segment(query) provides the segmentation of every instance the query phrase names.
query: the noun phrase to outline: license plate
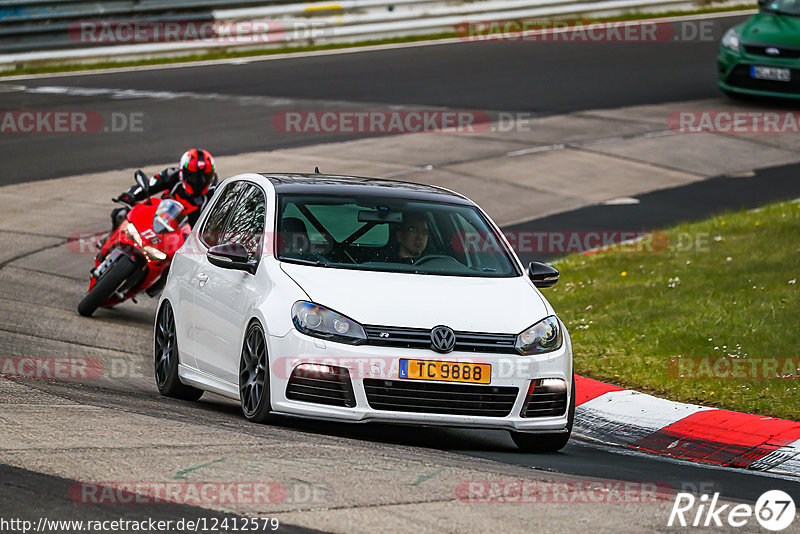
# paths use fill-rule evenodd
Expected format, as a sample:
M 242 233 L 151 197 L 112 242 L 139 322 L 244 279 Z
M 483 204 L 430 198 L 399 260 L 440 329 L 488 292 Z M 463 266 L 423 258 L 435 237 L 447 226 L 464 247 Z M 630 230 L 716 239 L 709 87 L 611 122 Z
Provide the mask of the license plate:
M 448 362 L 417 360 L 400 359 L 399 370 L 399 378 L 407 379 L 487 384 L 491 383 L 491 365 L 487 364 L 460 362 Z
M 782 68 L 758 66 L 751 66 L 751 77 L 757 79 L 788 82 L 791 80 L 791 71 L 787 68 Z

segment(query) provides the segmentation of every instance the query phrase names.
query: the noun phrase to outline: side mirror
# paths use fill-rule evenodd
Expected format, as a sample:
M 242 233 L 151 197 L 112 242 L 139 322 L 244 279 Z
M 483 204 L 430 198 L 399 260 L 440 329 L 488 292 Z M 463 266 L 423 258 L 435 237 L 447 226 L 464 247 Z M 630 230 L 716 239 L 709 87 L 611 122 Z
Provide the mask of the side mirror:
M 222 268 L 246 271 L 251 274 L 255 274 L 258 262 L 249 260 L 249 253 L 245 247 L 237 243 L 228 243 L 214 246 L 207 251 L 207 259 L 211 264 Z
M 527 274 L 537 288 L 548 288 L 556 284 L 559 279 L 559 271 L 550 265 L 538 262 L 530 262 Z

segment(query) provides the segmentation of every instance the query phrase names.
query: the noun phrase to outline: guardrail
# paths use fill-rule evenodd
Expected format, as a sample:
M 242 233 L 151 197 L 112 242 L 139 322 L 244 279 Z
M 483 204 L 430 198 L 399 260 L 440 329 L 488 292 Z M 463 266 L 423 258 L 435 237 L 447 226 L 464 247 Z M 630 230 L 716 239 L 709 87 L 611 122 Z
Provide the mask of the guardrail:
M 85 0 L 0 0 L 0 53 L 35 50 L 60 49 L 88 45 L 70 39 L 69 32 L 70 26 L 80 21 L 119 20 L 133 21 L 142 20 L 154 21 L 163 20 L 214 20 L 213 9 L 268 4 L 291 4 L 295 0 L 275 0 L 268 2 L 261 0 L 117 0 L 102 2 L 89 2 Z
M 689 9 L 699 4 L 708 5 L 707 0 L 340 0 L 300 3 L 287 0 L 270 2 L 239 0 L 120 0 L 100 3 L 81 0 L 0 0 L 0 69 L 48 63 L 81 62 L 85 63 L 156 57 L 191 55 L 231 49 L 255 49 L 344 42 L 459 31 L 474 21 L 500 21 L 593 15 L 614 15 L 639 11 L 656 12 L 671 9 Z M 750 6 L 750 0 L 725 0 L 724 4 Z

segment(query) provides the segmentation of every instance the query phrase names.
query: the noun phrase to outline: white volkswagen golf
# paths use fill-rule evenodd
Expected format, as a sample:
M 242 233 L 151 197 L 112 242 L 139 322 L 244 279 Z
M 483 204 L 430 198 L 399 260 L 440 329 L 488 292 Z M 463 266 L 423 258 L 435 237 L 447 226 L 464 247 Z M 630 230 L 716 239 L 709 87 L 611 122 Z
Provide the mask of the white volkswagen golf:
M 246 419 L 264 423 L 274 414 L 353 422 L 386 422 L 509 430 L 520 449 L 550 452 L 565 447 L 572 428 L 575 404 L 571 343 L 567 330 L 538 289 L 556 284 L 558 271 L 535 261 L 525 269 L 499 229 L 477 205 L 459 194 L 432 186 L 386 180 L 315 174 L 242 174 L 224 181 L 188 239 L 175 256 L 160 302 L 155 324 L 154 361 L 156 383 L 161 394 L 196 401 L 206 390 L 240 401 Z

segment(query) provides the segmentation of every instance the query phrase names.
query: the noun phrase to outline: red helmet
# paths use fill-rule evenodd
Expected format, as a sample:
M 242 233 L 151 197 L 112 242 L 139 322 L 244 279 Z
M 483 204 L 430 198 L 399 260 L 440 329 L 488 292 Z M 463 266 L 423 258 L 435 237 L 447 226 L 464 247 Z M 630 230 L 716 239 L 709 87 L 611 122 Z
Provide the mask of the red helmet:
M 193 196 L 205 195 L 215 176 L 215 165 L 213 156 L 207 150 L 201 149 L 190 149 L 183 154 L 180 161 L 180 178 L 187 193 Z

